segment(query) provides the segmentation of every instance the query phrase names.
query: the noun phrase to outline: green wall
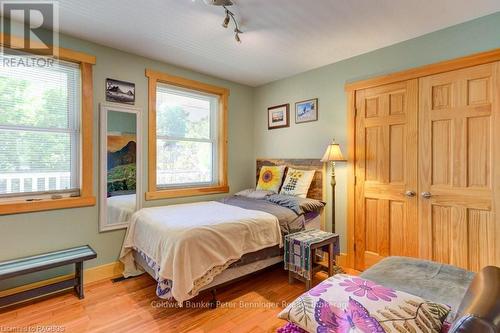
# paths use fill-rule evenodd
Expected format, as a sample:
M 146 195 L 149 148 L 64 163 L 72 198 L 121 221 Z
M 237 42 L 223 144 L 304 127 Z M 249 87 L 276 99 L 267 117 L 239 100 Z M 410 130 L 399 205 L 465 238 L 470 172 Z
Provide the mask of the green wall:
M 108 132 L 116 132 L 126 134 L 136 134 L 136 115 L 132 113 L 122 112 L 111 110 L 108 113 L 108 120 L 107 118 L 108 126 Z
M 345 83 L 383 74 L 397 71 L 500 47 L 500 12 L 384 48 L 261 86 L 256 89 L 254 103 L 255 121 L 254 144 L 256 157 L 291 158 L 321 158 L 329 142 L 334 138 L 338 141 L 346 154 L 347 117 L 346 98 L 344 87 Z M 336 215 L 337 229 L 341 236 L 341 250 L 346 252 L 346 163 L 337 163 Z M 319 98 L 319 121 L 301 124 L 294 124 L 295 102 L 316 97 Z M 279 104 L 290 103 L 291 124 L 289 128 L 267 130 L 267 107 Z M 331 208 L 327 208 L 327 221 L 331 221 Z M 328 185 L 328 202 L 331 202 L 331 191 Z
M 144 69 L 148 68 L 228 88 L 230 89 L 228 123 L 228 174 L 231 193 L 251 186 L 254 181 L 254 155 L 247 152 L 253 152 L 253 88 L 209 76 L 100 45 L 63 35 L 60 42 L 61 46 L 95 55 L 97 60 L 93 73 L 94 85 L 94 192 L 98 200 L 98 163 L 99 103 L 105 103 L 105 79 L 110 78 L 136 83 L 136 102 L 134 106 L 142 109 L 141 121 L 143 133 L 147 133 L 147 80 Z M 85 268 L 117 261 L 125 233 L 125 230 L 98 233 L 98 205 L 91 207 L 4 216 L 0 216 L 0 261 L 8 259 L 86 244 L 91 245 L 98 254 L 98 259 L 87 262 Z M 208 196 L 144 202 L 144 206 L 159 205 L 215 199 L 222 195 Z M 48 278 L 53 274 L 37 274 L 39 275 L 14 280 L 0 281 L 0 290 L 7 289 L 13 286 L 39 278 Z M 147 162 L 145 157 L 143 163 L 144 172 L 142 179 L 144 189 L 147 182 Z M 145 156 L 147 156 L 147 137 L 144 138 L 142 148 Z M 71 268 L 55 271 L 54 273 L 68 272 Z

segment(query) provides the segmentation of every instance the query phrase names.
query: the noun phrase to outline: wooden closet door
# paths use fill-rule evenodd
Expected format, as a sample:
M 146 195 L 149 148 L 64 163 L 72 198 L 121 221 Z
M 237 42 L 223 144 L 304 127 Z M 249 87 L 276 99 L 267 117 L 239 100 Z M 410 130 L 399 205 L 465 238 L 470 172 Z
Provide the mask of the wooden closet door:
M 499 107 L 500 89 L 498 72 L 500 67 L 497 62 L 431 76 L 420 79 L 420 98 L 419 189 L 422 193 L 419 202 L 420 228 L 420 256 L 436 261 L 447 263 L 475 271 L 488 264 L 499 265 L 498 248 L 499 217 L 495 215 L 499 207 L 500 179 L 499 169 L 500 165 L 500 123 Z
M 356 91 L 356 196 L 355 227 L 355 269 L 364 270 L 388 255 L 418 256 L 417 196 L 415 195 L 417 190 L 417 114 L 418 80 L 411 80 L 363 90 Z

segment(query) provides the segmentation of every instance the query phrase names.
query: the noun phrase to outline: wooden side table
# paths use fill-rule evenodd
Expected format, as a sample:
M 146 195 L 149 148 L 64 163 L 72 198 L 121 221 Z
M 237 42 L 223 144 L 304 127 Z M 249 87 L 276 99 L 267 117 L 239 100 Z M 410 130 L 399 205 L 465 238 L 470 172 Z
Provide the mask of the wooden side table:
M 293 271 L 289 270 L 289 282 L 290 284 L 294 282 L 294 280 L 298 280 L 305 283 L 306 290 L 311 289 L 312 285 L 312 277 L 316 273 L 320 271 L 325 271 L 329 277 L 335 274 L 335 256 L 340 254 L 339 243 L 339 234 L 330 234 L 333 236 L 320 242 L 310 244 L 310 248 L 308 260 L 312 264 L 311 275 L 311 279 L 306 278 Z M 328 253 L 328 262 L 326 266 L 321 263 L 316 261 L 316 253 L 318 249 L 324 252 Z

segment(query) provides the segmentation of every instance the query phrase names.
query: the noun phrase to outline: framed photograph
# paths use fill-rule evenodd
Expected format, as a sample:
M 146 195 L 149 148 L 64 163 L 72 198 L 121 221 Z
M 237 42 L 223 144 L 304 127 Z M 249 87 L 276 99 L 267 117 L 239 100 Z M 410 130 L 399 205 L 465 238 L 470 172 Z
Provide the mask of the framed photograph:
M 275 106 L 268 108 L 268 129 L 276 129 L 278 128 L 289 127 L 289 109 L 290 105 L 288 104 L 281 105 Z
M 107 78 L 106 81 L 106 101 L 110 102 L 114 102 L 127 104 L 134 105 L 135 101 L 135 84 L 133 83 L 118 80 Z
M 308 100 L 295 103 L 295 123 L 302 123 L 314 121 L 318 121 L 318 98 Z

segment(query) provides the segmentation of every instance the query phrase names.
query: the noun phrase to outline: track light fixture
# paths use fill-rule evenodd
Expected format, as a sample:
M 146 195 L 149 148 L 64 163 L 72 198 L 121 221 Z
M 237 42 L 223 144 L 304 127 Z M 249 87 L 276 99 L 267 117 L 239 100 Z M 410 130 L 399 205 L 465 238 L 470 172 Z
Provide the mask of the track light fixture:
M 233 2 L 230 0 L 204 0 L 204 1 L 207 5 L 220 6 L 229 6 L 233 5 Z
M 225 17 L 221 26 L 227 29 L 231 20 L 234 22 L 235 28 L 234 30 L 235 34 L 235 40 L 239 43 L 241 43 L 240 33 L 241 34 L 243 33 L 240 29 L 238 24 L 235 18 L 235 14 L 228 9 L 227 6 L 231 6 L 234 3 L 230 0 L 204 0 L 204 1 L 207 5 L 218 6 L 223 7 L 225 11 Z
M 221 6 L 225 9 L 226 15 L 222 24 L 222 26 L 227 29 L 230 22 L 231 18 L 234 23 L 235 27 L 234 31 L 235 33 L 235 40 L 239 43 L 241 43 L 240 33 L 241 34 L 243 33 L 239 28 L 237 21 L 236 21 L 234 13 L 227 9 L 225 5 Z
M 222 24 L 223 27 L 226 28 L 227 28 L 230 21 L 230 17 L 229 12 L 226 8 L 226 15 L 224 20 Z

